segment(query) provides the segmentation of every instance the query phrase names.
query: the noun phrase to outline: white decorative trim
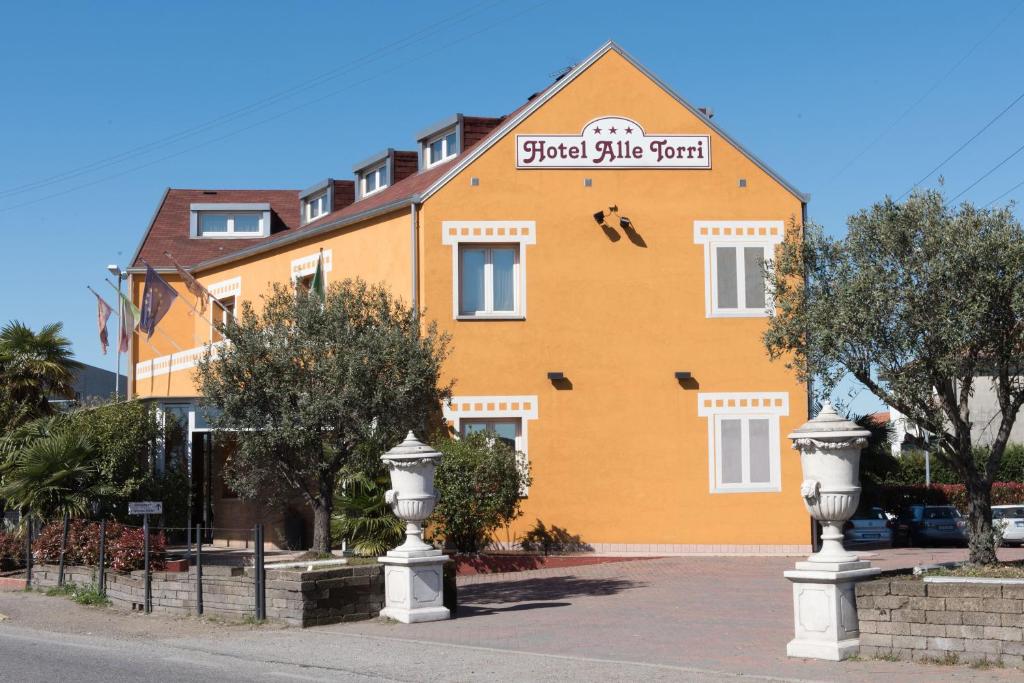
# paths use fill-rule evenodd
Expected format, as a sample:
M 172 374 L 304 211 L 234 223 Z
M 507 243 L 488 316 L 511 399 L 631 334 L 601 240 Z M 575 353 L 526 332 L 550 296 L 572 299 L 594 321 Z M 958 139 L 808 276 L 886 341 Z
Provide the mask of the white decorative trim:
M 320 252 L 318 251 L 310 255 L 292 260 L 291 262 L 290 277 L 292 281 L 315 273 Z M 331 272 L 333 267 L 332 250 L 328 248 L 323 250 L 324 268 L 325 274 Z
M 704 417 L 723 414 L 739 414 L 743 415 L 762 414 L 785 416 L 789 414 L 789 394 L 785 392 L 699 392 L 698 397 L 698 416 Z
M 528 421 L 538 419 L 538 397 L 534 395 L 523 395 L 519 396 L 454 396 L 442 406 L 443 416 L 452 427 L 456 435 L 461 434 L 461 419 L 520 419 L 518 450 L 525 456 L 525 462 L 529 463 L 528 428 Z M 522 491 L 523 495 L 528 495 L 528 486 Z
M 207 346 L 203 346 L 188 349 L 167 355 L 136 363 L 135 368 L 135 380 L 143 380 L 193 368 L 205 354 Z M 217 349 L 226 342 L 221 341 L 212 343 L 214 357 L 217 357 Z
M 713 257 L 714 247 L 719 245 L 742 244 L 750 246 L 760 246 L 764 249 L 766 261 L 772 256 L 773 247 L 785 239 L 785 221 L 777 220 L 749 221 L 717 221 L 695 220 L 694 225 L 694 242 L 704 246 L 705 313 L 707 318 L 728 317 L 767 317 L 768 306 L 763 309 L 738 309 L 720 310 L 715 306 L 714 301 L 717 266 Z
M 780 417 L 789 415 L 789 397 L 787 392 L 698 392 L 698 416 L 708 418 L 708 465 L 710 493 L 732 493 L 781 492 L 781 478 Z M 769 422 L 769 453 L 771 473 L 769 482 L 762 484 L 720 484 L 718 474 L 718 425 L 721 418 L 730 416 L 753 418 L 767 418 Z
M 239 276 L 211 284 L 206 287 L 207 290 L 215 299 L 222 300 L 228 297 L 240 297 L 241 293 L 241 277 Z
M 442 221 L 442 244 L 452 246 L 452 286 L 453 318 L 460 320 L 512 319 L 521 319 L 526 317 L 526 245 L 536 244 L 536 222 L 527 220 L 521 221 L 499 220 L 501 221 Z M 517 311 L 511 314 L 477 315 L 468 316 L 459 314 L 459 247 L 461 243 L 472 244 L 518 244 L 518 302 Z

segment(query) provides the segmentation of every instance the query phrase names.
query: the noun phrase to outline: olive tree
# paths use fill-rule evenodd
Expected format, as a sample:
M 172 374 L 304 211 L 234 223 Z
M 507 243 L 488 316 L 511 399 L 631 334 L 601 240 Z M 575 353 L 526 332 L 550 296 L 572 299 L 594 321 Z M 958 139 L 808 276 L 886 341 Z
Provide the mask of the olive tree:
M 398 442 L 409 429 L 424 430 L 450 393 L 450 387 L 439 384 L 440 367 L 447 354 L 448 338 L 382 287 L 357 280 L 347 280 L 331 285 L 324 295 L 278 284 L 263 298 L 259 313 L 246 301 L 238 318 L 221 328 L 227 343 L 209 352 L 197 367 L 197 377 L 207 404 L 216 409 L 211 419 L 216 430 L 231 432 L 238 446 L 225 467 L 224 478 L 239 494 L 275 505 L 299 496 L 314 512 L 313 551 L 326 553 L 330 548 L 330 521 L 339 472 L 371 468 L 360 464 Z
M 955 472 L 967 487 L 971 562 L 995 563 L 995 540 L 992 533 L 991 488 L 1024 396 L 1024 344 L 1024 232 L 1009 207 L 986 211 L 966 204 L 950 208 L 939 192 L 915 192 L 903 204 L 888 198 L 848 218 L 848 234 L 840 239 L 828 238 L 817 225 L 793 226 L 766 270 L 776 309 L 763 338 L 771 357 L 785 357 L 803 379 L 818 378 L 824 392 L 830 392 L 844 376 L 851 375 L 871 392 L 935 436 L 937 457 Z M 999 408 L 998 429 L 984 459 L 974 457 L 970 401 L 978 377 L 991 378 Z

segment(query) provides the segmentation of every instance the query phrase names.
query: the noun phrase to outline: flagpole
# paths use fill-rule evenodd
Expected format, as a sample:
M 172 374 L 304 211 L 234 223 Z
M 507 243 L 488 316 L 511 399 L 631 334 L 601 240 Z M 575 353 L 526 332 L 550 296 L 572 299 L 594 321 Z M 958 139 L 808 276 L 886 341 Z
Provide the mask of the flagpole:
M 184 350 L 168 335 L 160 329 L 154 325 L 154 331 L 159 333 L 172 344 L 177 351 L 180 352 Z M 134 331 L 140 335 L 140 338 L 142 335 L 137 328 Z M 113 288 L 113 283 L 111 283 L 105 279 Z M 148 345 L 149 345 L 148 336 L 146 339 Z
M 161 352 L 154 347 L 146 338 L 140 335 L 140 337 L 145 344 L 149 347 L 151 351 L 158 355 L 166 355 Z M 117 317 L 120 324 L 122 317 L 120 314 L 120 307 L 115 309 L 111 308 L 113 312 Z M 88 289 L 97 296 L 100 296 L 91 286 L 87 285 L 87 289 Z

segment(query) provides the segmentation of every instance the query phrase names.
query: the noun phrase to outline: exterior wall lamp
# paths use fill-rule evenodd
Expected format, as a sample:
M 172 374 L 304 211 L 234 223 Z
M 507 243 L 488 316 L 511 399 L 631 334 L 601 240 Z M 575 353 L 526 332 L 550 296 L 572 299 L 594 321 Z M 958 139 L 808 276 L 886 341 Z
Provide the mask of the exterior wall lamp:
M 564 373 L 560 371 L 552 371 L 547 373 L 547 377 L 550 381 L 555 382 L 563 381 L 565 378 Z
M 603 209 L 593 214 L 593 218 L 598 225 L 603 225 L 606 217 L 606 213 Z M 618 209 L 617 205 L 613 205 L 608 208 L 608 213 L 617 213 Z
M 692 378 L 692 373 L 689 371 L 676 371 L 673 376 L 680 382 L 688 380 Z

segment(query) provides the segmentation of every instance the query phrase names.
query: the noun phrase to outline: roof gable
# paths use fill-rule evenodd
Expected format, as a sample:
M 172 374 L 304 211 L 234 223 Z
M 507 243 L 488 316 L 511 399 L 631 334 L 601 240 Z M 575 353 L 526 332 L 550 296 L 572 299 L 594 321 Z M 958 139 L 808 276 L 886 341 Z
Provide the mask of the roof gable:
M 798 189 L 718 126 L 701 112 L 649 71 L 613 41 L 608 41 L 589 57 L 575 66 L 553 84 L 533 98 L 524 106 L 506 117 L 502 124 L 485 137 L 475 148 L 457 158 L 442 176 L 422 193 L 418 199 L 424 201 L 442 188 L 463 170 L 515 129 L 535 112 L 588 70 L 609 52 L 615 52 L 679 104 L 700 120 L 713 132 L 800 201 L 806 203 L 810 197 Z

